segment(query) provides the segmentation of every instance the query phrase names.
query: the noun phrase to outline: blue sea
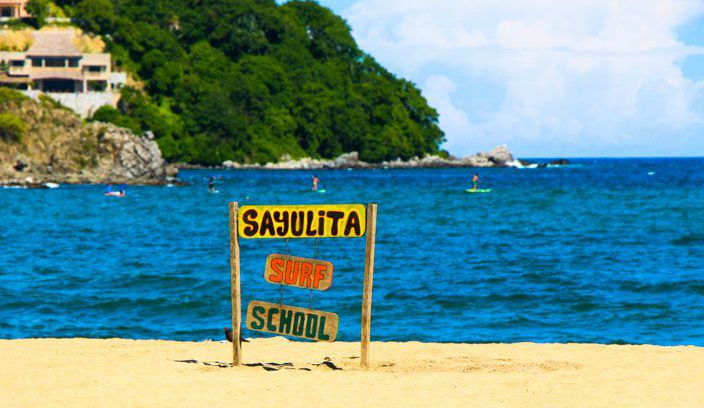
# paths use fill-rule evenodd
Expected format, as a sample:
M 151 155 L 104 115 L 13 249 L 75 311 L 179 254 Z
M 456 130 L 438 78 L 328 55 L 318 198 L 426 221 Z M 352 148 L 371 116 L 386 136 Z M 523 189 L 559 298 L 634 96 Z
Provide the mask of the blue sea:
M 378 233 L 373 295 L 372 340 L 393 341 L 478 342 L 585 342 L 704 346 L 704 159 L 581 159 L 566 167 L 533 169 L 461 169 L 343 170 L 317 171 L 328 193 L 310 192 L 311 171 L 183 170 L 184 187 L 128 187 L 126 198 L 104 197 L 105 186 L 66 185 L 50 190 L 0 190 L 0 338 L 75 337 L 194 340 L 223 339 L 222 328 L 230 325 L 228 201 L 244 204 L 378 203 Z M 306 290 L 288 287 L 283 290 L 284 304 L 339 313 L 340 322 L 339 340 L 358 341 L 359 333 L 365 238 L 289 241 L 290 254 L 327 260 L 336 266 L 331 290 L 311 293 Z M 243 310 L 251 300 L 280 302 L 280 287 L 264 282 L 265 256 L 287 250 L 284 240 L 241 240 Z M 490 194 L 466 194 L 473 173 L 477 172 Z M 219 194 L 207 193 L 207 178 L 218 175 Z M 258 337 L 266 334 L 244 330 L 245 337 Z

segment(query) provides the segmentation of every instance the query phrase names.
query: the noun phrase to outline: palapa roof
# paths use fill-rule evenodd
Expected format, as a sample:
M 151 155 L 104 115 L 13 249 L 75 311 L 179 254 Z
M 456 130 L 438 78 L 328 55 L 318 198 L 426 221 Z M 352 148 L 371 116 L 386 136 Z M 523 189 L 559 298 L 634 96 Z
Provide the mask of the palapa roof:
M 82 62 L 83 66 L 90 65 L 103 65 L 107 66 L 111 64 L 111 59 L 110 54 L 106 53 L 85 53 L 87 54 L 82 54 L 83 56 Z
M 23 52 L 9 51 L 5 52 L 0 52 L 0 60 L 10 61 L 15 60 L 25 60 L 25 53 Z
M 34 43 L 27 52 L 27 57 L 82 57 L 81 52 L 72 44 L 75 37 L 75 30 L 48 30 L 46 31 L 33 31 Z

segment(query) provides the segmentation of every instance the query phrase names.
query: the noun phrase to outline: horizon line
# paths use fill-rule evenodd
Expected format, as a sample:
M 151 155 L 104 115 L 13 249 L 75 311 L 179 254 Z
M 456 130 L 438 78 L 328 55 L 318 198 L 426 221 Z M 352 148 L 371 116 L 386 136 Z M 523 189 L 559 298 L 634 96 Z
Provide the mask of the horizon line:
M 541 160 L 570 159 L 704 159 L 704 156 L 546 156 L 544 157 L 515 157 L 516 160 Z

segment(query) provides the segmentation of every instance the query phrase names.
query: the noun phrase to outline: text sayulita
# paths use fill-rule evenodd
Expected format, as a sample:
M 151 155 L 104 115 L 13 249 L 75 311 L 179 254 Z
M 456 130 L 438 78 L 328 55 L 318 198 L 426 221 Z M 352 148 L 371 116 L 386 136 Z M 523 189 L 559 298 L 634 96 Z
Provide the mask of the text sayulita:
M 345 205 L 306 205 L 284 206 L 244 206 L 240 209 L 238 217 L 238 234 L 244 238 L 343 238 L 360 237 L 364 235 L 366 227 L 366 208 L 360 204 L 349 204 Z

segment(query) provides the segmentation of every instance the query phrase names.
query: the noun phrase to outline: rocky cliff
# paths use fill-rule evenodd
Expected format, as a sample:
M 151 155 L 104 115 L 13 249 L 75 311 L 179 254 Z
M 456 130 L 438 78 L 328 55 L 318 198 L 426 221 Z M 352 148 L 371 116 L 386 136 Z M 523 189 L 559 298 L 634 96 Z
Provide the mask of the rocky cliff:
M 0 88 L 0 184 L 33 185 L 43 183 L 87 183 L 92 184 L 115 183 L 140 184 L 160 184 L 170 182 L 179 172 L 166 164 L 156 142 L 147 136 L 136 136 L 128 130 L 104 123 L 85 123 L 73 112 L 46 98 L 33 101 L 16 92 Z

